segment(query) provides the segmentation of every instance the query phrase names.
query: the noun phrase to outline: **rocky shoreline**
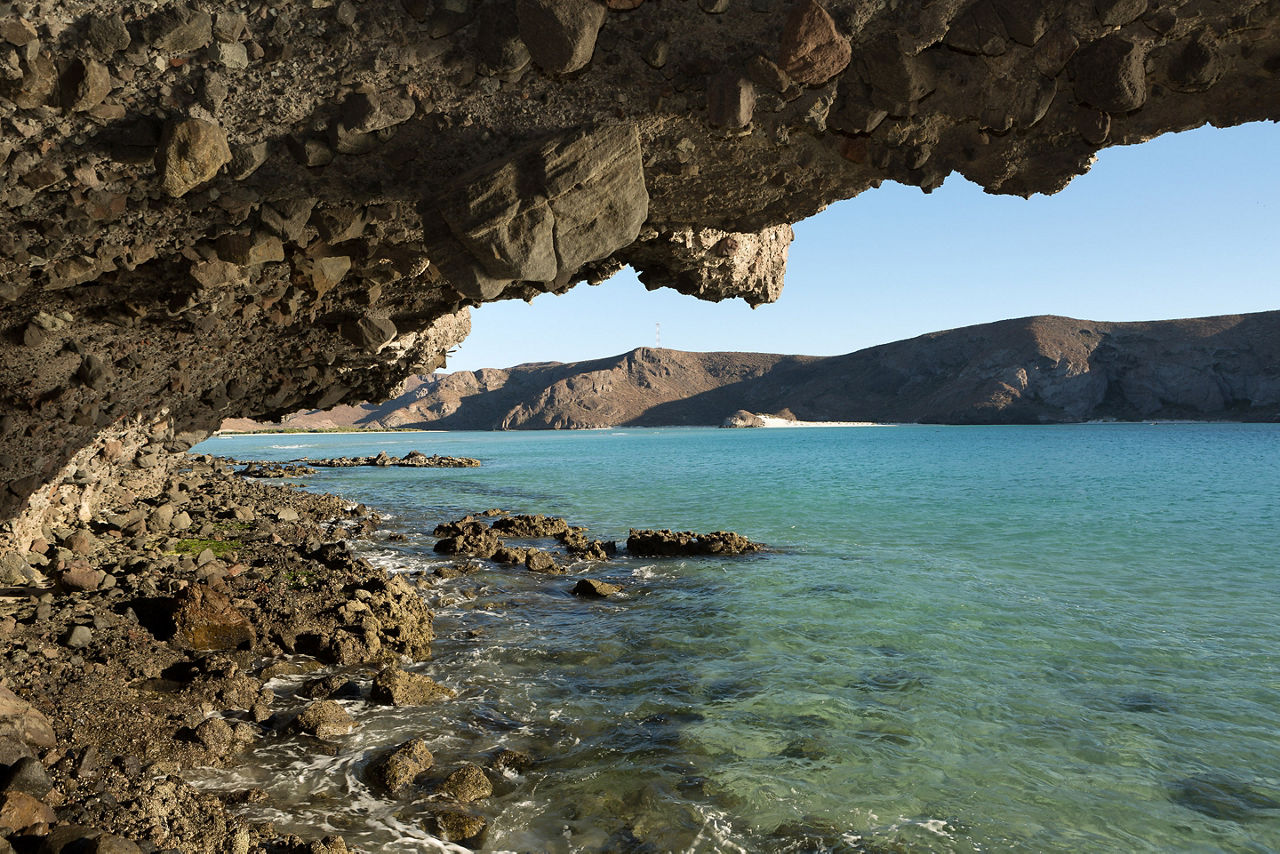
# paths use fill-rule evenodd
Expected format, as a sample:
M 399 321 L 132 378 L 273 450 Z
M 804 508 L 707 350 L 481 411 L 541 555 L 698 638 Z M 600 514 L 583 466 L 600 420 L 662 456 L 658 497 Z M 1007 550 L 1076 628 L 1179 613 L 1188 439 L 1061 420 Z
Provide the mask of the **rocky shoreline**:
M 425 675 L 400 667 L 429 658 L 433 619 L 419 588 L 354 556 L 344 540 L 369 534 L 380 521 L 369 509 L 338 498 L 242 477 L 223 461 L 203 455 L 174 468 L 153 498 L 137 498 L 124 483 L 89 524 L 47 529 L 27 556 L 5 555 L 0 570 L 0 653 L 0 852 L 343 852 L 351 850 L 340 836 L 303 840 L 237 814 L 237 807 L 266 797 L 255 789 L 214 793 L 199 790 L 180 775 L 193 768 L 234 766 L 271 738 L 299 738 L 323 753 L 326 741 L 358 726 L 338 700 L 366 695 L 371 703 L 400 706 L 433 703 L 453 693 Z M 469 807 L 533 761 L 517 751 L 501 750 L 482 756 L 435 757 L 414 739 L 382 749 L 367 768 L 372 783 L 389 798 L 413 791 L 431 795 L 422 826 L 440 838 L 470 847 L 483 845 L 486 819 Z M 428 585 L 478 569 L 480 560 L 558 575 L 580 561 L 610 560 L 619 550 L 556 517 L 509 515 L 496 510 L 439 526 L 437 551 L 461 558 L 419 581 Z M 735 554 L 761 548 L 733 533 L 632 531 L 628 544 L 634 554 Z M 293 694 L 277 695 L 266 685 L 272 678 L 328 666 L 342 671 L 317 672 Z M 580 576 L 569 592 L 584 598 L 621 593 L 619 585 Z M 266 465 L 245 471 L 257 477 L 272 477 L 278 470 Z

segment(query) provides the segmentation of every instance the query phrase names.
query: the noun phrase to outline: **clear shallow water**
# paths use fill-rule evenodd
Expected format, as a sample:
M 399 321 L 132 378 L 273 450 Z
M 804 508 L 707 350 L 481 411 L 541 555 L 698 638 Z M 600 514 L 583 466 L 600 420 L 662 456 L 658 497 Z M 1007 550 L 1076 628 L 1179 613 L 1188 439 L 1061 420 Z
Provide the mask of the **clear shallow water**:
M 622 599 L 587 604 L 567 594 L 573 580 L 492 568 L 429 588 L 438 612 L 435 657 L 421 668 L 460 692 L 446 705 L 408 712 L 353 705 L 364 725 L 329 758 L 284 740 L 269 748 L 260 770 L 208 777 L 212 785 L 241 785 L 251 776 L 275 798 L 278 826 L 329 827 L 375 851 L 423 850 L 422 803 L 389 804 L 371 797 L 357 773 L 372 749 L 414 736 L 427 737 L 443 766 L 501 746 L 531 751 L 539 763 L 481 808 L 491 819 L 488 850 L 882 851 L 1277 851 L 1280 839 L 1280 425 L 1086 425 L 1036 428 L 913 427 L 740 431 L 689 429 L 530 433 L 218 437 L 197 450 L 244 458 L 283 459 L 418 450 L 482 458 L 484 467 L 466 470 L 324 469 L 307 483 L 389 511 L 409 542 L 375 544 L 368 555 L 394 570 L 421 573 L 438 564 L 429 532 L 437 522 L 488 507 L 563 515 L 602 538 L 624 539 L 629 526 L 737 530 L 778 550 L 761 556 L 715 560 L 624 560 L 577 570 L 626 584 Z

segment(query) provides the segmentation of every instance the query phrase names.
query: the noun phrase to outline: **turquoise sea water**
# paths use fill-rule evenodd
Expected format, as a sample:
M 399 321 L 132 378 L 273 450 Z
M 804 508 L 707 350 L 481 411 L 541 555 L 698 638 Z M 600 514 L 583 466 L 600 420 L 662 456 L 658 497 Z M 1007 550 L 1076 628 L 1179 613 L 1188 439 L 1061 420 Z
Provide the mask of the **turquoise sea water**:
M 284 739 L 260 753 L 261 768 L 202 776 L 209 786 L 260 785 L 273 800 L 259 811 L 283 828 L 333 829 L 370 850 L 417 851 L 431 846 L 419 829 L 426 802 L 386 803 L 371 796 L 359 771 L 377 747 L 424 735 L 443 766 L 504 745 L 534 754 L 536 765 L 477 809 L 491 820 L 486 851 L 809 851 L 1262 852 L 1280 848 L 1280 425 L 1111 424 L 1050 427 L 896 427 L 763 430 L 669 429 L 527 433 L 215 437 L 196 450 L 241 458 L 280 459 L 409 451 L 476 456 L 482 469 L 331 469 L 306 480 L 310 488 L 339 493 L 382 510 L 407 542 L 376 541 L 364 554 L 389 568 L 419 577 L 442 561 L 430 551 L 435 523 L 489 507 L 562 515 L 600 538 L 624 540 L 629 526 L 735 530 L 774 549 L 764 555 L 714 560 L 622 559 L 572 570 L 625 584 L 624 597 L 588 604 L 567 594 L 574 579 L 494 567 L 424 589 L 438 614 L 435 656 L 419 668 L 460 691 L 444 706 L 407 711 L 350 703 L 363 725 L 328 758 Z

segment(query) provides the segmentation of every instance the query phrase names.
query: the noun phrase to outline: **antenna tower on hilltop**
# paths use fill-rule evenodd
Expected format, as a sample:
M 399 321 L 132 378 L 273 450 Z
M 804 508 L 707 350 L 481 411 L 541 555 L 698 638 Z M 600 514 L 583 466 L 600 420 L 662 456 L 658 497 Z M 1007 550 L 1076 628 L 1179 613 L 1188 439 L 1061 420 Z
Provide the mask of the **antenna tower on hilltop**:
M 661 326 L 660 322 L 655 324 L 655 331 L 656 339 L 655 348 L 660 350 L 661 346 Z

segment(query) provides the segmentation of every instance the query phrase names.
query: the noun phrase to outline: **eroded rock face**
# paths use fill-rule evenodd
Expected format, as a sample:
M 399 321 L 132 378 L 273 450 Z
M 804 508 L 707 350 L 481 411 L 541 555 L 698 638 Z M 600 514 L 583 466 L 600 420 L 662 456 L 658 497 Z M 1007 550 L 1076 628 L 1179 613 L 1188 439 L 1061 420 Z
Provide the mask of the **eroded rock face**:
M 1087 169 L 1095 150 L 1209 122 L 1225 125 L 1280 116 L 1280 8 L 1274 0 L 1150 3 L 1139 0 L 959 0 L 890 4 L 837 0 L 665 3 L 630 0 L 461 0 L 443 5 L 411 0 L 302 4 L 171 2 L 106 8 L 90 0 L 16 4 L 0 25 L 0 506 L 5 542 L 24 550 L 44 525 L 93 512 L 96 479 L 196 440 L 226 416 L 266 417 L 390 395 L 404 377 L 436 367 L 469 330 L 467 308 L 487 300 L 528 297 L 602 279 L 631 263 L 650 287 L 671 287 L 705 299 L 743 298 L 755 305 L 778 298 L 792 222 L 891 179 L 931 190 L 953 171 L 999 193 L 1054 192 Z

